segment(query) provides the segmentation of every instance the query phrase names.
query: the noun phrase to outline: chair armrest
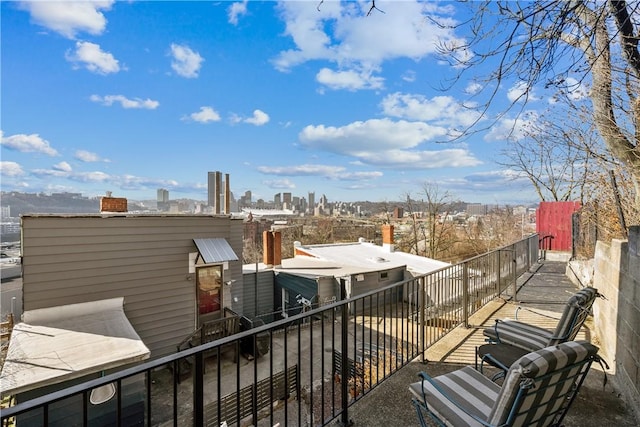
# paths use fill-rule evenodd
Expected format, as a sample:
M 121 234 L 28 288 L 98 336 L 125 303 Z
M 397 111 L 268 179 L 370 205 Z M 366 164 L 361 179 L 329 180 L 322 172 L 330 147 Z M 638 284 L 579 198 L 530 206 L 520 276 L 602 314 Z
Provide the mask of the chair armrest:
M 428 411 L 429 406 L 427 402 L 424 385 L 425 381 L 429 382 L 433 388 L 437 390 L 442 396 L 454 405 L 461 411 L 476 421 L 484 426 L 488 427 L 492 427 L 492 425 L 481 419 L 476 416 L 468 411 L 454 399 L 449 396 L 433 379 L 426 372 L 422 371 L 417 374 L 421 379 L 421 383 L 422 403 Z

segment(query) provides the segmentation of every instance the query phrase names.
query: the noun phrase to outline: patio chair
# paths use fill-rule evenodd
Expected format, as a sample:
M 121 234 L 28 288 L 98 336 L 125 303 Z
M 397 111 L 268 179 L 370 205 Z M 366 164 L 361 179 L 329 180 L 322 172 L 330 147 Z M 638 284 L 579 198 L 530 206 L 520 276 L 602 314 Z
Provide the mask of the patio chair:
M 488 342 L 506 344 L 528 351 L 534 351 L 563 342 L 574 340 L 590 312 L 595 299 L 600 295 L 594 287 L 585 287 L 576 292 L 567 302 L 561 317 L 554 331 L 552 331 L 516 320 L 496 320 L 494 327 L 486 328 L 483 332 Z
M 598 348 L 586 341 L 570 341 L 526 354 L 511 366 L 501 387 L 470 366 L 432 378 L 422 371 L 419 375 L 421 380 L 410 385 L 412 400 L 421 426 L 426 427 L 425 411 L 439 426 L 559 426 L 573 401 L 593 361 L 600 360 L 597 354 Z

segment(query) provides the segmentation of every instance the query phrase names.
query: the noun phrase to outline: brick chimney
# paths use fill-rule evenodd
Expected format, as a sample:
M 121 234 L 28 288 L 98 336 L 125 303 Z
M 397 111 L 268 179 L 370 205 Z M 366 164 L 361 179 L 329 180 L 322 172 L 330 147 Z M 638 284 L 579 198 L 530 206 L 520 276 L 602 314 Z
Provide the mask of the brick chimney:
M 107 195 L 100 198 L 100 212 L 128 212 L 128 204 L 126 198 L 121 198 L 111 197 L 111 192 L 107 192 Z
M 274 266 L 279 267 L 282 265 L 282 253 L 281 255 L 282 247 L 282 240 L 280 231 L 273 231 L 273 262 Z
M 263 231 L 263 263 L 268 267 L 277 267 L 281 266 L 282 262 L 281 249 L 282 242 L 281 241 L 281 231 Z
M 230 175 L 229 174 L 225 174 L 224 199 L 224 214 L 230 214 L 230 184 L 229 180 Z
M 269 231 L 264 230 L 263 233 L 263 263 L 268 267 L 273 267 L 273 245 L 274 247 L 273 234 Z
M 382 225 L 382 238 L 383 248 L 388 250 L 390 252 L 394 252 L 394 226 L 389 224 L 384 224 L 386 225 Z

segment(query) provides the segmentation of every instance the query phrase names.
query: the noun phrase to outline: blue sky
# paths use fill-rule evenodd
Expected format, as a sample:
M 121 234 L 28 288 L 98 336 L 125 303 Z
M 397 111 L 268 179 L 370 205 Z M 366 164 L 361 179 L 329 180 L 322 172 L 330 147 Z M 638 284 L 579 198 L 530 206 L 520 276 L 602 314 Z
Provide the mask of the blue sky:
M 1 154 L 3 191 L 44 192 L 80 192 L 91 197 L 110 191 L 116 196 L 138 200 L 155 198 L 157 188 L 168 188 L 171 199 L 186 198 L 206 200 L 207 171 L 230 173 L 231 190 L 237 198 L 250 189 L 255 199 L 273 200 L 273 195 L 283 191 L 306 197 L 309 191 L 327 195 L 329 201 L 388 201 L 404 199 L 408 193 L 418 198 L 425 182 L 435 183 L 458 199 L 471 202 L 504 203 L 537 202 L 528 183 L 494 162 L 507 144 L 507 131 L 522 124 L 509 114 L 491 128 L 458 142 L 442 143 L 458 130 L 478 119 L 486 123 L 520 93 L 518 81 L 499 88 L 494 111 L 481 116 L 470 108 L 479 81 L 470 72 L 448 91 L 439 90 L 443 81 L 458 71 L 435 54 L 438 41 L 463 44 L 466 34 L 436 26 L 427 15 L 454 23 L 468 17 L 453 2 L 375 1 L 379 10 L 367 15 L 370 2 L 305 1 L 267 2 L 148 1 L 120 2 L 104 1 L 72 3 L 53 1 L 1 2 L 2 46 Z M 543 98 L 530 96 L 542 110 L 549 104 Z

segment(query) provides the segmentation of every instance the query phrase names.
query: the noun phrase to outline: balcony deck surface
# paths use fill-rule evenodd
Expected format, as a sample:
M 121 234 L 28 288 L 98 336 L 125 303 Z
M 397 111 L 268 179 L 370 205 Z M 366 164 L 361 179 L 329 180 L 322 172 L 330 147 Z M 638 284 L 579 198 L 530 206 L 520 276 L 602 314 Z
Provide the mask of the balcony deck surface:
M 411 402 L 411 394 L 408 389 L 409 384 L 418 380 L 417 372 L 424 371 L 435 376 L 455 370 L 466 365 L 475 365 L 475 347 L 485 343 L 482 333 L 483 329 L 494 324 L 496 319 L 513 318 L 518 305 L 523 307 L 518 314 L 519 320 L 553 330 L 567 300 L 577 289 L 564 274 L 567 263 L 556 261 L 547 261 L 533 267 L 532 272 L 520 277 L 516 303 L 506 295 L 506 299 L 493 301 L 470 318 L 469 328 L 458 327 L 430 348 L 426 354 L 427 364 L 417 359 L 401 369 L 349 408 L 348 415 L 354 426 L 378 427 L 403 426 L 418 426 L 417 416 Z M 640 425 L 640 420 L 636 420 L 628 405 L 620 398 L 614 387 L 611 373 L 607 371 L 608 381 L 604 386 L 604 374 L 598 363 L 593 365 L 563 423 L 567 427 L 584 427 L 610 425 L 634 427 Z M 598 346 L 597 339 L 591 333 L 592 319 L 588 318 L 577 339 L 586 339 Z

